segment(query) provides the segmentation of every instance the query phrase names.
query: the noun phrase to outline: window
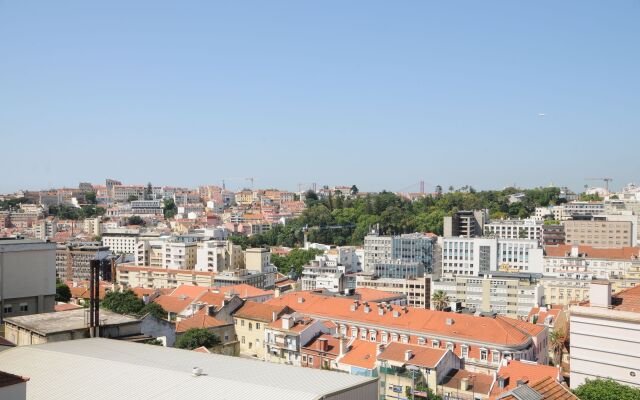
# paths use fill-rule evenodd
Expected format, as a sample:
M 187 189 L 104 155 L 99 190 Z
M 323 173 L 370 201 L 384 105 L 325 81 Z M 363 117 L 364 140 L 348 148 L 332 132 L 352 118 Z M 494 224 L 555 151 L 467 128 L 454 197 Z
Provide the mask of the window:
M 367 330 L 365 329 L 361 329 L 360 334 L 360 339 L 365 340 L 366 340 L 367 332 Z
M 357 327 L 356 329 L 355 327 L 351 329 L 351 335 L 353 338 L 357 337 Z
M 420 345 L 424 345 L 425 343 L 425 338 L 419 337 L 418 340 L 418 344 Z
M 252 331 L 253 327 L 253 325 L 250 321 L 248 325 L 248 330 L 251 331 Z
M 10 304 L 5 304 L 3 308 L 5 314 L 12 313 L 12 305 Z
M 498 351 L 492 351 L 492 362 L 494 363 L 498 363 L 500 360 L 500 352 Z
M 398 335 L 396 333 L 392 333 L 391 337 L 392 341 L 397 341 L 398 339 Z
M 404 343 L 408 343 L 408 336 L 404 335 L 401 335 L 401 342 Z
M 481 349 L 480 352 L 480 360 L 483 361 L 487 361 L 488 354 L 487 353 L 489 352 L 485 349 Z
M 237 327 L 238 323 L 238 320 L 236 319 L 234 319 L 234 323 Z
M 307 357 L 306 355 L 302 355 L 302 362 L 306 364 L 307 362 Z
M 375 342 L 376 340 L 376 332 L 377 331 L 374 330 L 370 331 L 369 336 L 371 342 Z
M 454 343 L 448 342 L 447 343 L 446 348 L 449 350 L 453 351 L 455 346 Z
M 313 364 L 313 356 L 308 356 L 308 364 Z
M 251 342 L 250 341 L 248 345 L 249 349 L 252 349 L 253 343 Z
M 245 325 L 245 321 L 243 320 L 241 320 L 241 326 L 244 327 Z
M 440 346 L 440 342 L 437 340 L 432 340 L 432 347 L 435 348 L 439 348 Z
M 381 342 L 385 344 L 386 344 L 388 339 L 388 334 L 385 332 L 383 332 L 381 336 Z
M 256 330 L 260 330 L 261 326 L 261 324 L 260 323 L 256 323 Z
M 241 343 L 244 344 L 245 344 L 246 341 L 244 336 L 242 336 L 241 339 Z
M 466 359 L 467 357 L 468 359 L 469 347 L 465 345 L 464 345 L 461 348 L 461 357 Z
M 229 335 L 230 334 L 226 333 L 224 335 L 224 340 L 225 342 L 229 341 Z

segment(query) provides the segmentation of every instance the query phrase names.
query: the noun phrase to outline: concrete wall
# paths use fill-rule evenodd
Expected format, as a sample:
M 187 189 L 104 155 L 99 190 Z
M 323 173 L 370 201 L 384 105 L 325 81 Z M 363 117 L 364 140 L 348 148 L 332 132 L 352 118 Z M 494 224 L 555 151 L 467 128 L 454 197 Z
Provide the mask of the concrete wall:
M 0 399 L 5 400 L 26 400 L 26 388 L 27 382 L 17 384 L 13 385 L 4 387 L 0 387 Z
M 570 320 L 570 330 L 571 351 L 570 355 L 571 371 L 571 387 L 575 388 L 581 384 L 587 379 L 594 379 L 598 377 L 610 378 L 620 383 L 640 387 L 640 317 L 636 320 L 608 319 L 572 313 Z M 621 312 L 603 309 L 602 312 L 607 312 L 613 315 Z
M 142 334 L 148 335 L 157 338 L 164 338 L 165 347 L 173 347 L 176 339 L 175 323 L 167 320 L 159 319 L 151 315 L 146 315 L 141 320 L 141 324 L 140 329 Z

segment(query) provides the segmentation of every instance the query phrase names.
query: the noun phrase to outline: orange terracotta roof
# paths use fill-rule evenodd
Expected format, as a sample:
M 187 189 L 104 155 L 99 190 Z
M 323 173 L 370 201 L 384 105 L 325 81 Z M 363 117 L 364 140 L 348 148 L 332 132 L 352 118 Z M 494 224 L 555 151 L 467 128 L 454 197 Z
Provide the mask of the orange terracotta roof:
M 4 372 L 0 371 L 0 388 L 11 386 L 27 382 L 30 379 L 24 377 Z
M 192 275 L 207 276 L 213 276 L 216 274 L 213 272 L 199 271 L 194 270 L 176 269 L 166 269 L 162 268 L 146 267 L 136 266 L 125 264 L 121 264 L 116 267 L 119 271 L 123 272 L 128 271 L 133 271 L 140 272 L 138 271 L 154 272 L 158 272 L 170 274 Z
M 384 301 L 388 299 L 397 298 L 402 298 L 407 297 L 402 294 L 385 291 L 368 288 L 357 288 L 355 292 L 359 297 L 360 301 L 376 302 L 380 302 Z
M 211 288 L 208 287 L 199 286 L 191 285 L 185 285 L 183 284 L 176 288 L 170 295 L 176 297 L 185 296 L 193 298 L 196 298 Z
M 492 375 L 469 371 L 461 369 L 452 369 L 447 373 L 442 382 L 442 386 L 459 390 L 462 379 L 467 379 L 468 385 L 468 391 L 485 394 L 489 394 L 493 381 L 493 377 Z
M 399 311 L 399 316 L 395 318 L 392 312 L 388 311 L 382 315 L 378 314 L 377 305 L 371 305 L 371 312 L 365 313 L 362 303 L 355 311 L 351 311 L 351 307 L 354 302 L 349 299 L 318 295 L 311 292 L 301 291 L 286 294 L 280 297 L 269 300 L 268 304 L 283 306 L 288 306 L 292 309 L 303 314 L 324 319 L 328 319 L 379 326 L 389 329 L 412 331 L 417 334 L 430 335 L 437 335 L 462 341 L 471 340 L 492 344 L 511 346 L 530 343 L 531 335 L 526 332 L 536 326 L 525 322 L 516 327 L 511 324 L 502 322 L 500 317 L 492 318 L 409 307 L 404 311 L 402 307 L 395 306 L 391 309 Z M 450 318 L 453 324 L 446 324 Z
M 390 342 L 378 357 L 378 359 L 391 361 L 399 363 L 403 365 L 407 364 L 431 368 L 435 368 L 447 351 L 446 349 L 434 348 L 423 346 L 394 342 Z M 412 356 L 410 360 L 405 360 L 405 354 L 409 349 L 412 353 Z
M 529 313 L 527 317 L 527 321 L 532 321 L 533 316 L 537 316 L 537 324 L 543 325 L 547 317 L 552 316 L 552 324 L 558 317 L 558 316 L 562 310 L 559 306 L 552 306 L 551 308 L 547 307 L 545 311 L 541 311 L 541 307 L 533 307 Z
M 377 343 L 355 339 L 345 355 L 339 360 L 339 363 L 358 367 L 371 370 L 375 368 L 376 363 Z
M 210 352 L 206 347 L 202 346 L 192 350 L 200 353 L 211 354 L 211 350 Z
M 540 325 L 534 324 L 524 321 L 518 319 L 501 316 L 496 316 L 495 320 L 499 322 L 508 324 L 518 329 L 527 334 L 532 336 L 536 336 L 540 333 L 545 330 L 545 327 Z
M 613 295 L 611 301 L 611 309 L 630 312 L 640 313 L 640 285 L 625 289 Z M 589 306 L 590 302 L 587 301 L 580 303 L 580 305 Z
M 235 312 L 234 316 L 241 318 L 256 320 L 266 322 L 271 322 L 273 319 L 273 313 L 280 314 L 285 308 L 285 306 L 277 305 L 272 305 L 263 303 L 253 302 L 245 302 L 244 305 Z
M 235 294 L 244 299 L 255 297 L 273 295 L 274 291 L 268 291 L 246 284 L 236 284 L 238 285 L 223 286 L 217 287 L 214 289 L 227 295 Z
M 59 312 L 77 309 L 78 308 L 82 308 L 82 306 L 76 304 L 68 303 L 59 303 L 54 306 L 54 310 L 55 312 Z
M 188 297 L 183 298 L 166 295 L 162 295 L 152 301 L 162 306 L 165 311 L 175 313 L 179 313 L 186 309 L 189 305 L 193 299 Z
M 325 333 L 315 337 L 304 346 L 301 348 L 309 352 L 316 352 L 318 351 L 316 347 L 317 342 L 321 339 L 326 340 L 327 344 L 327 349 L 324 353 L 336 356 L 340 355 L 339 354 L 339 339 L 330 334 Z
M 311 326 L 316 320 L 311 318 L 305 317 L 301 319 L 296 320 L 293 324 L 289 329 L 283 329 L 283 318 L 281 317 L 274 321 L 270 322 L 267 326 L 272 329 L 281 330 L 291 332 L 298 333 L 302 332 Z
M 519 380 L 525 383 L 537 382 L 544 378 L 549 377 L 556 378 L 559 373 L 559 369 L 552 366 L 538 364 L 531 362 L 525 362 L 513 360 L 504 360 L 497 372 L 497 376 L 506 379 L 505 388 L 500 388 L 498 384 L 494 384 L 491 392 L 491 396 L 497 396 L 505 393 L 517 387 Z
M 223 321 L 219 320 L 214 317 L 204 314 L 197 314 L 193 316 L 179 321 L 178 321 L 176 325 L 176 332 L 181 333 L 193 328 L 210 328 L 222 326 L 230 324 Z
M 134 288 L 130 288 L 130 290 L 134 292 L 138 298 L 142 299 L 144 295 L 148 295 L 149 296 L 155 293 L 157 289 L 145 288 L 138 287 Z
M 578 400 L 578 397 L 573 394 L 566 386 L 559 383 L 552 377 L 546 377 L 529 386 L 534 390 L 542 395 L 544 400 Z
M 605 248 L 595 248 L 591 246 L 586 246 L 580 245 L 577 252 L 587 258 L 622 260 L 629 260 L 638 259 L 640 255 L 640 247 Z M 545 248 L 545 255 L 551 257 L 568 257 L 570 256 L 573 245 L 547 245 Z

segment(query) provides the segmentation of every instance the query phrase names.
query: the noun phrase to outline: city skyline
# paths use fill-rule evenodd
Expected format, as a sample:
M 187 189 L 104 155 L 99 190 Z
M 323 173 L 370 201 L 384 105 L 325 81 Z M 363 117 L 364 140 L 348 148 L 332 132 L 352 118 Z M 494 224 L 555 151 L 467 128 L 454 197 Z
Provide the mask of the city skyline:
M 357 183 L 363 190 L 396 190 L 423 179 L 427 187 L 471 185 L 480 189 L 516 185 L 528 187 L 556 184 L 580 190 L 590 177 L 613 177 L 613 189 L 637 180 L 640 118 L 639 78 L 640 62 L 635 40 L 640 34 L 638 2 L 618 2 L 615 7 L 599 2 L 539 2 L 528 4 L 462 2 L 455 4 L 411 2 L 400 6 L 374 2 L 344 3 L 256 2 L 247 7 L 199 2 L 182 5 L 114 1 L 106 5 L 75 3 L 3 3 L 0 7 L 0 35 L 12 39 L 0 42 L 0 124 L 5 152 L 0 160 L 4 172 L 0 192 L 12 192 L 18 189 L 76 185 L 78 181 L 98 182 L 109 175 L 131 183 L 157 182 L 189 186 L 240 176 L 256 177 L 259 185 L 294 189 L 299 182 Z

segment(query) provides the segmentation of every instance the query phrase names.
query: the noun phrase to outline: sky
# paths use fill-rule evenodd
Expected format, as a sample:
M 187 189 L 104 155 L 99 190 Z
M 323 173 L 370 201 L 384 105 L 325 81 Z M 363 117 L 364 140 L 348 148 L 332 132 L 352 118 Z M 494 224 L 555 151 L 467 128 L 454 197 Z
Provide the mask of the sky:
M 102 184 L 107 177 L 128 183 L 191 186 L 229 182 L 229 186 L 247 186 L 243 178 L 255 177 L 255 186 L 296 190 L 298 184 L 357 185 L 362 190 L 416 190 L 421 179 L 427 188 L 470 185 L 478 189 L 562 185 L 578 190 L 601 183 L 584 178 L 612 177 L 612 188 L 639 181 L 640 161 L 640 1 L 363 1 L 212 1 L 112 0 L 100 2 L 0 0 L 0 192 L 77 185 L 81 180 Z

